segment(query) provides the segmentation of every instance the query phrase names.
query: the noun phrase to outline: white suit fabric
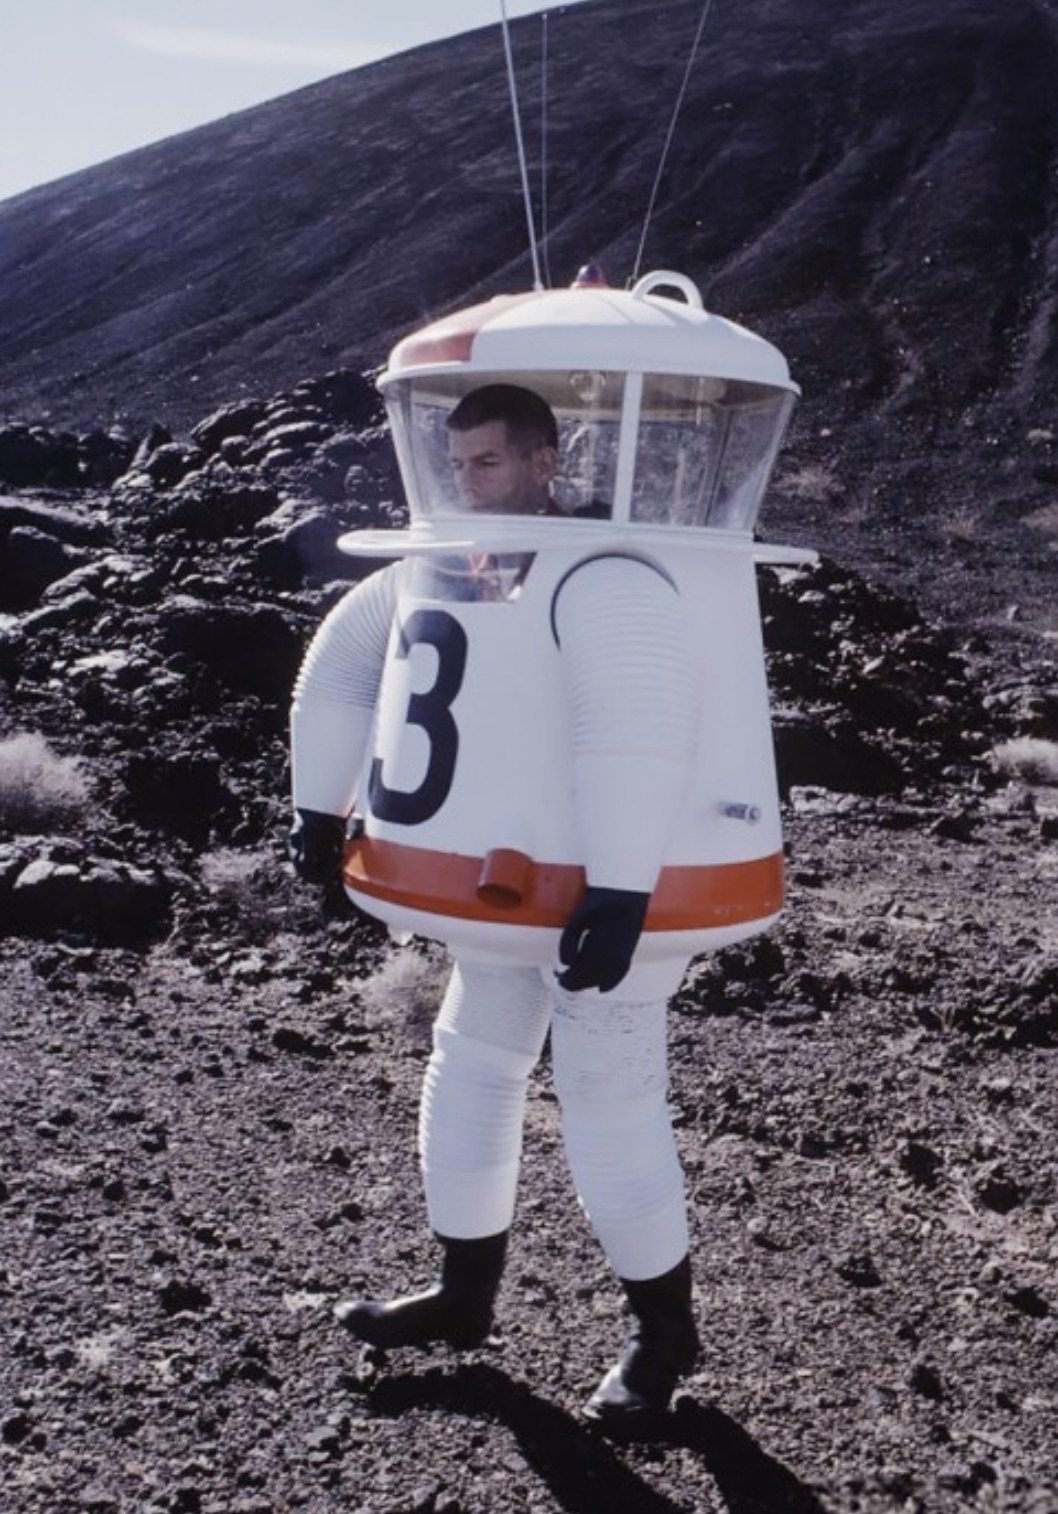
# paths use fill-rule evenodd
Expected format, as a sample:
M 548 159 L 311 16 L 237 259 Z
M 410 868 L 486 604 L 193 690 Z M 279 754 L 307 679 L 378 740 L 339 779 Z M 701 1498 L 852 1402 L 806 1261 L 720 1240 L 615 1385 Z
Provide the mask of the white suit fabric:
M 426 1074 L 420 1116 L 420 1151 L 430 1223 L 438 1233 L 459 1239 L 494 1234 L 509 1228 L 514 1214 L 527 1084 L 550 1028 L 554 1086 L 559 1099 L 567 1158 L 580 1200 L 612 1266 L 621 1278 L 640 1279 L 660 1275 L 676 1264 L 688 1249 L 683 1180 L 667 1103 L 665 999 L 636 999 L 635 969 L 614 993 L 568 993 L 549 983 L 538 970 L 464 959 L 456 964 L 434 1032 L 434 1048 Z
M 665 1005 L 682 978 L 687 956 L 636 962 L 614 992 L 566 992 L 555 983 L 553 932 L 482 928 L 480 948 L 467 946 L 468 923 L 452 921 L 454 940 L 440 916 L 429 933 L 451 944 L 457 962 L 436 1025 L 420 1106 L 420 1154 L 430 1222 L 440 1235 L 467 1240 L 508 1229 L 514 1213 L 528 1082 L 549 1034 L 567 1157 L 579 1198 L 617 1274 L 626 1279 L 649 1279 L 669 1271 L 688 1251 L 683 1182 L 667 1104 Z M 554 590 L 548 656 L 560 655 L 567 710 L 569 780 L 581 857 L 589 886 L 651 893 L 687 781 L 699 715 L 690 636 L 677 589 L 664 572 L 634 557 L 614 553 L 574 564 Z M 296 685 L 291 715 L 294 806 L 344 816 L 359 802 L 377 731 L 377 711 L 395 641 L 391 626 L 402 604 L 400 565 L 375 573 L 349 593 L 327 617 L 308 651 Z M 509 617 L 512 607 L 490 606 L 484 613 Z M 522 766 L 531 769 L 535 753 L 527 750 Z M 550 960 L 541 962 L 541 936 Z

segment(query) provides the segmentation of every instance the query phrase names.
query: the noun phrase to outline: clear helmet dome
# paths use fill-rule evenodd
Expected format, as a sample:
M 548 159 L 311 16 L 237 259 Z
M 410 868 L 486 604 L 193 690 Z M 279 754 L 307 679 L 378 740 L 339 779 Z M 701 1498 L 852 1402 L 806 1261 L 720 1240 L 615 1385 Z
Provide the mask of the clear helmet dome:
M 703 310 L 696 288 L 678 275 L 652 275 L 630 293 L 601 288 L 565 290 L 490 302 L 415 335 L 396 348 L 382 383 L 413 523 L 520 515 L 645 527 L 752 532 L 797 391 L 778 351 L 760 338 Z M 688 295 L 685 303 L 653 294 L 658 281 L 676 282 Z

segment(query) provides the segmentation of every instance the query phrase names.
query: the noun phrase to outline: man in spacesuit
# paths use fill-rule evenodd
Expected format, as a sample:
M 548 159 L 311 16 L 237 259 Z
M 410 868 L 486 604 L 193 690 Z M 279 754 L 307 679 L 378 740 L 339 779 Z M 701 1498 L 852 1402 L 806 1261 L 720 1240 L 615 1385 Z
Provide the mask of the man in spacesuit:
M 447 419 L 449 461 L 460 496 L 469 510 L 511 515 L 558 513 L 550 495 L 558 458 L 558 430 L 550 406 L 532 391 L 520 385 L 497 383 L 470 391 Z
M 337 1305 L 336 1317 L 357 1339 L 383 1347 L 415 1346 L 437 1341 L 464 1348 L 481 1344 L 491 1331 L 515 1204 L 528 1082 L 548 1035 L 567 1157 L 582 1205 L 623 1287 L 634 1322 L 628 1346 L 585 1406 L 589 1418 L 615 1433 L 632 1433 L 667 1407 L 679 1379 L 692 1369 L 698 1354 L 683 1181 L 667 1104 L 666 1006 L 683 975 L 685 960 L 637 961 L 636 953 L 660 865 L 664 836 L 633 867 L 622 860 L 620 832 L 643 824 L 626 812 L 602 817 L 604 860 L 587 870 L 587 888 L 561 928 L 557 965 L 542 967 L 534 959 L 460 948 L 436 1024 L 421 1098 L 419 1147 L 429 1220 L 442 1252 L 440 1278 L 425 1292 L 385 1300 L 351 1300 Z M 591 730 L 622 705 L 635 738 L 631 772 L 642 750 L 643 782 L 674 814 L 681 773 L 689 769 L 698 717 L 686 621 L 671 581 L 641 561 L 610 554 L 583 561 L 555 593 L 553 623 L 561 655 L 570 662 L 570 725 Z M 338 708 L 338 683 L 349 684 L 367 719 L 385 677 L 387 630 L 398 612 L 403 564 L 381 570 L 351 590 L 321 625 L 299 675 L 292 708 L 295 819 L 290 850 L 300 876 L 319 883 L 337 874 L 353 795 L 351 779 L 325 792 L 298 778 L 316 707 Z M 469 511 L 525 515 L 559 513 L 551 497 L 559 446 L 554 418 L 544 400 L 522 385 L 490 384 L 467 395 L 447 418 L 448 451 L 460 496 Z M 636 656 L 639 617 L 646 618 L 664 651 L 664 679 Z M 593 642 L 609 673 L 597 691 L 578 676 Z M 340 669 L 351 660 L 358 666 L 347 679 Z

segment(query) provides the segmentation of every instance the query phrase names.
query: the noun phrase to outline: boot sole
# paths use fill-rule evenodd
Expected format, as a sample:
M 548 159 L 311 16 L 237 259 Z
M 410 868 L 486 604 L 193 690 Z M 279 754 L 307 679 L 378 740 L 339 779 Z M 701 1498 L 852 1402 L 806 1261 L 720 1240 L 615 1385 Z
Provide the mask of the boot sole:
M 672 1425 L 672 1411 L 670 1406 L 619 1410 L 606 1406 L 593 1406 L 590 1400 L 582 1407 L 582 1415 L 589 1428 L 606 1438 L 618 1441 L 651 1440 L 664 1437 Z
M 382 1349 L 412 1348 L 443 1344 L 457 1350 L 470 1350 L 484 1345 L 490 1337 L 492 1325 L 480 1331 L 451 1331 L 426 1329 L 418 1330 L 393 1317 L 379 1316 L 361 1312 L 353 1305 L 344 1310 L 339 1305 L 334 1312 L 334 1319 L 347 1333 L 363 1343 Z

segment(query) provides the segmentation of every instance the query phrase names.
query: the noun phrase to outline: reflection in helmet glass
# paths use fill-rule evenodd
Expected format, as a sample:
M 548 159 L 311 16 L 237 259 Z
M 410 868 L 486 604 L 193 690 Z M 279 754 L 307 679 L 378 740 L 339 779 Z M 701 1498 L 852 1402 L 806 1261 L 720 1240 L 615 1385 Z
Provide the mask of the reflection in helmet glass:
M 769 384 L 707 376 L 643 374 L 640 403 L 636 403 L 638 384 L 629 387 L 626 374 L 612 371 L 565 370 L 493 374 L 463 371 L 414 375 L 387 382 L 386 396 L 396 447 L 413 519 L 432 520 L 477 514 L 523 513 L 515 497 L 472 492 L 462 455 L 453 467 L 450 417 L 465 398 L 496 386 L 526 390 L 545 402 L 556 420 L 559 443 L 557 461 L 549 445 L 545 503 L 531 512 L 565 518 L 627 521 L 634 526 L 752 532 L 794 401 L 792 392 Z M 621 447 L 623 423 L 636 428 Z
M 767 385 L 705 377 L 647 375 L 644 381 L 631 512 L 632 522 L 683 527 L 707 527 L 736 531 L 752 530 L 793 403 L 792 394 Z

